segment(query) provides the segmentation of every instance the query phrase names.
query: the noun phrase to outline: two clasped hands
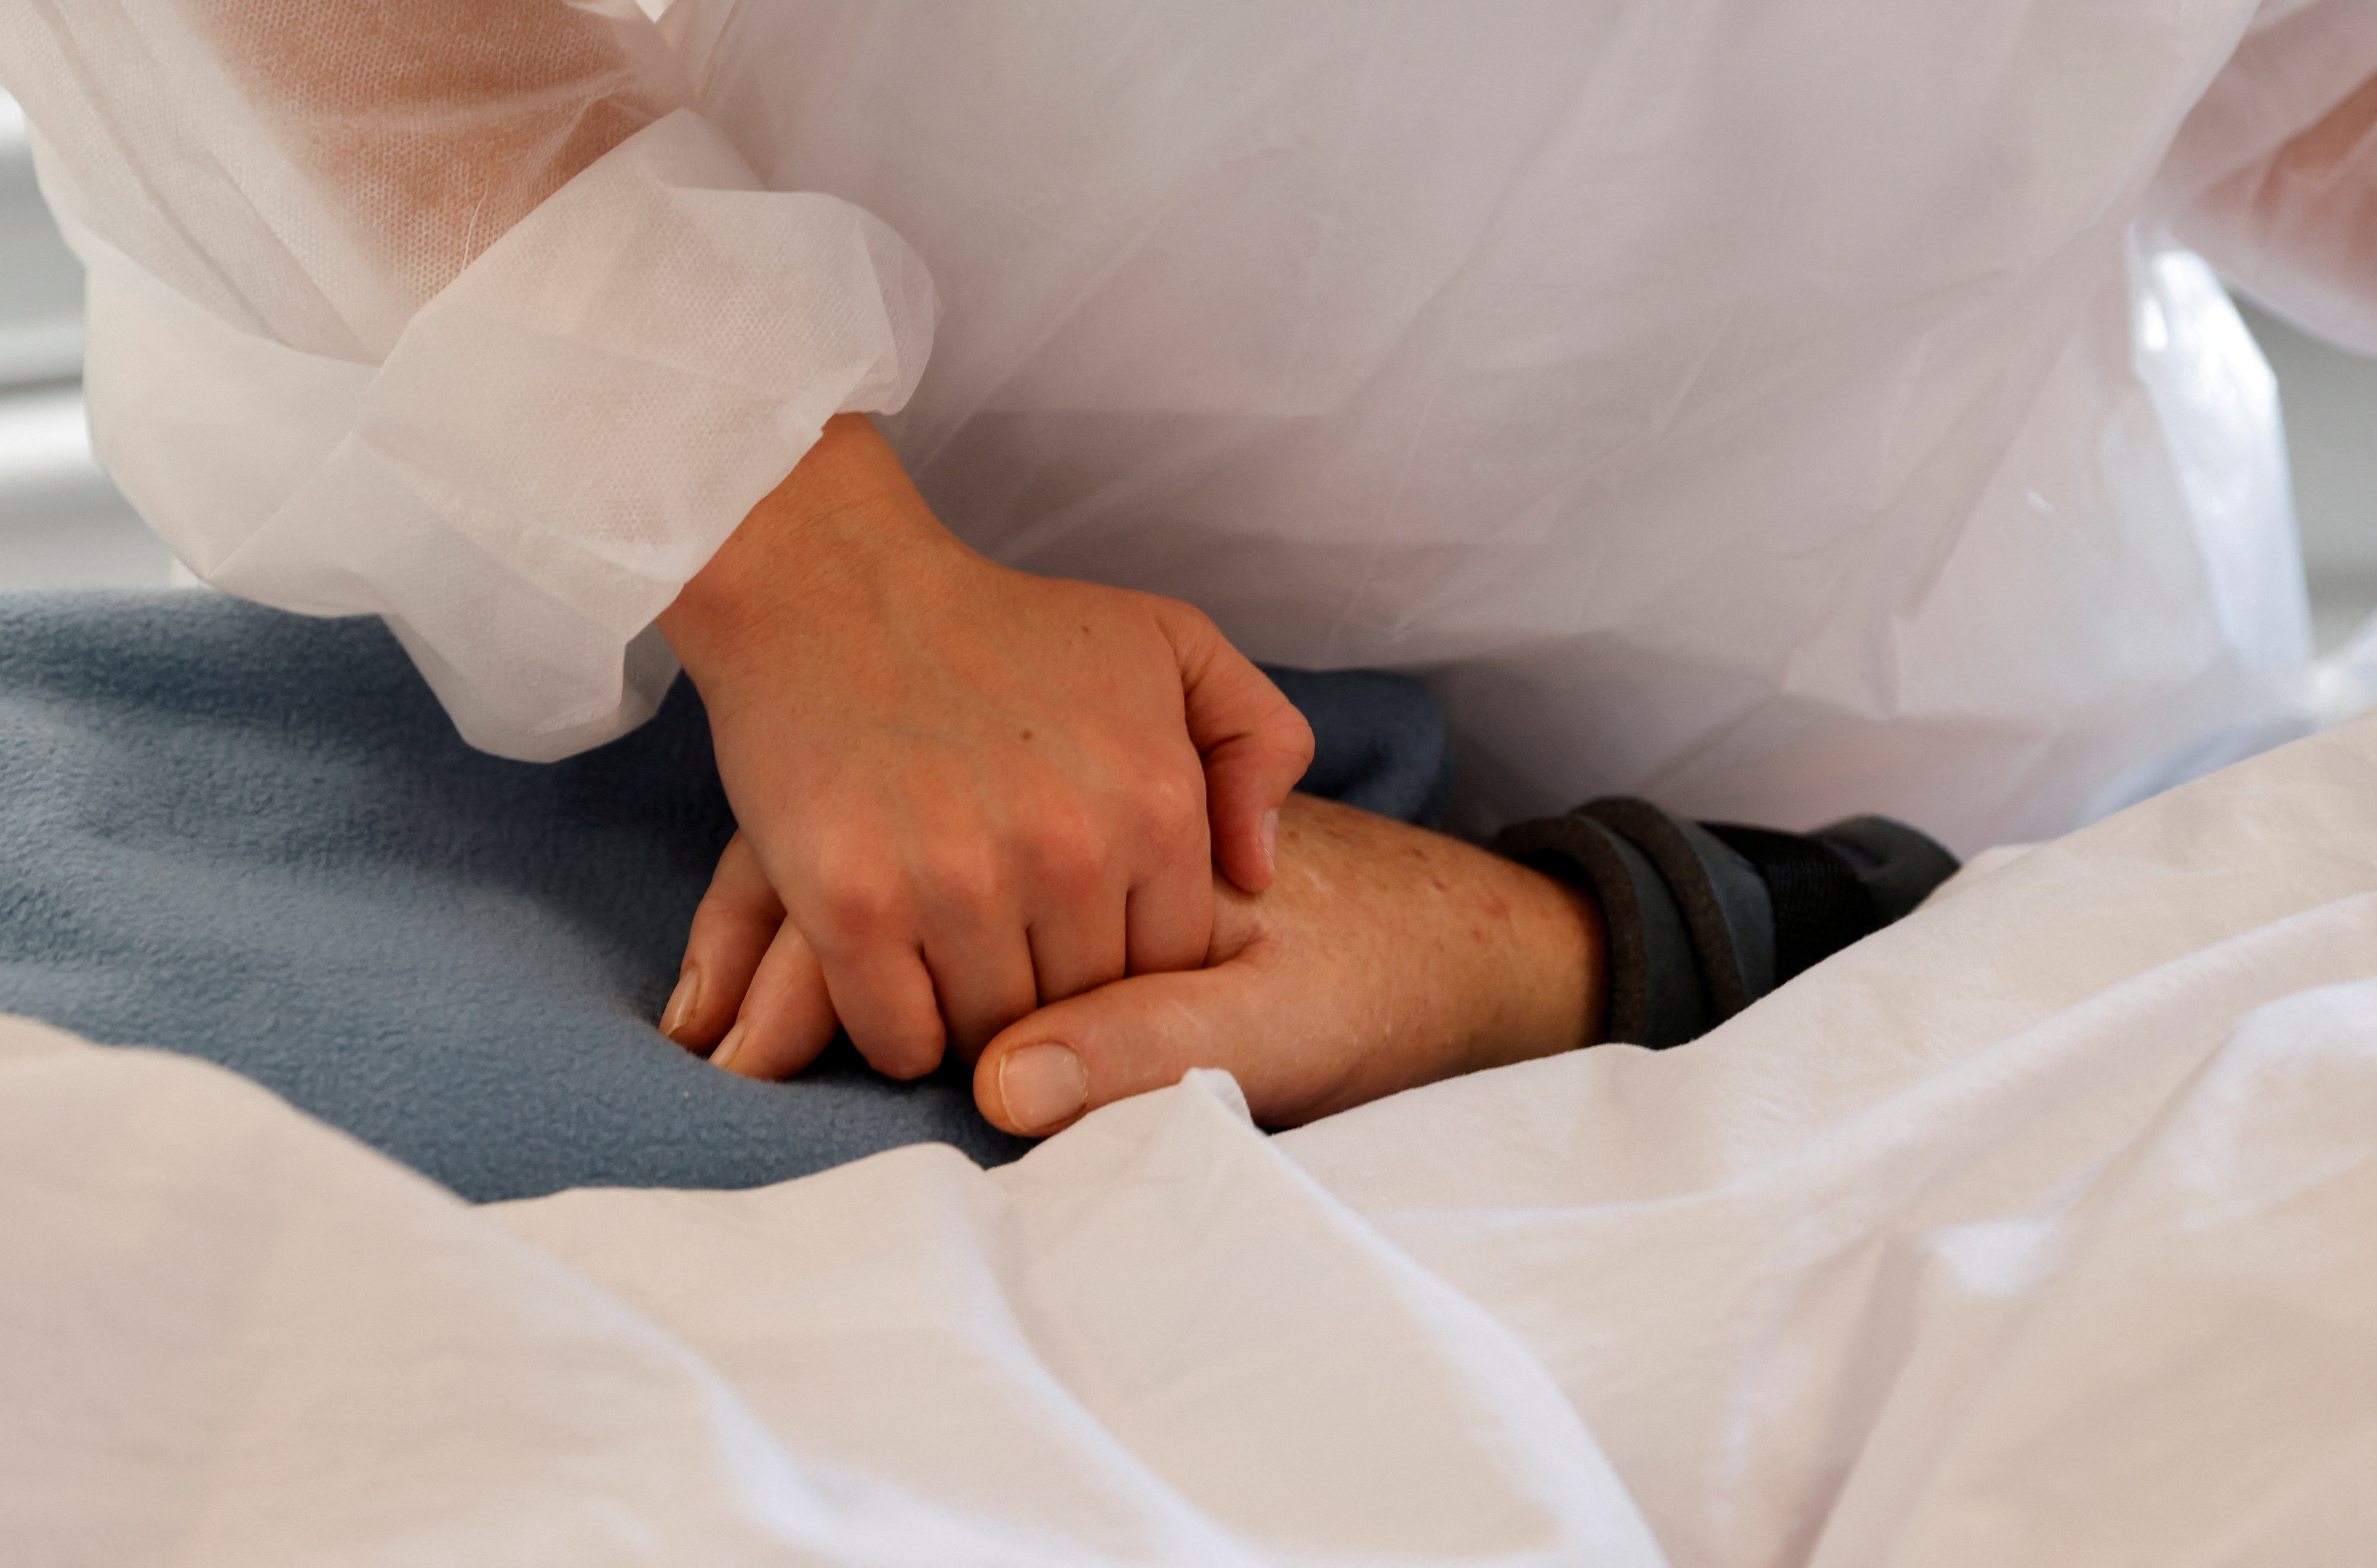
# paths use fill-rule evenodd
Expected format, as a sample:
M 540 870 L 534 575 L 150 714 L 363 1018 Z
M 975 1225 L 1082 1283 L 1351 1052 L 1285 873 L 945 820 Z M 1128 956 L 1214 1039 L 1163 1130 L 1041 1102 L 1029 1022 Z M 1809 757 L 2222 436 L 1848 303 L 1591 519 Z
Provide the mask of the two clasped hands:
M 1294 706 L 1195 609 L 1147 594 L 1030 576 L 985 561 L 942 528 L 871 424 L 842 415 L 659 620 L 703 697 L 737 832 L 695 917 L 663 1032 L 729 1071 L 772 1080 L 798 1072 L 842 1029 L 874 1068 L 902 1080 L 931 1072 L 949 1052 L 973 1063 L 980 1109 L 1008 1131 L 1044 1135 L 1108 1101 L 1168 1084 L 1200 1065 L 1233 1071 L 1260 1122 L 1290 1125 L 1422 1082 L 1576 1047 L 1598 1027 L 1602 966 L 1598 917 L 1588 901 L 1547 878 L 1452 839 L 1291 793 L 1313 754 L 1310 730 Z

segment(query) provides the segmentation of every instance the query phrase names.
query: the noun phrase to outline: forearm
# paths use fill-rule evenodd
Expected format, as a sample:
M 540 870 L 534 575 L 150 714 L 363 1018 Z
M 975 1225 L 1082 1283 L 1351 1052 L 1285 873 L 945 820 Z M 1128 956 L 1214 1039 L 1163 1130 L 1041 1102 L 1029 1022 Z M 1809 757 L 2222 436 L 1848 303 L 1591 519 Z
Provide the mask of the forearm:
M 1222 973 L 1259 977 L 1202 1016 L 1152 1020 L 1165 1035 L 1205 1036 L 1259 1101 L 1258 1117 L 1275 1125 L 1298 1124 L 1417 1083 L 1554 1055 L 1603 1039 L 1609 969 L 1605 923 L 1592 898 L 1547 875 L 1462 840 L 1300 794 L 1283 811 L 1278 883 L 1259 900 L 1224 895 L 1210 962 Z M 1155 1061 L 1181 1049 L 1180 1038 L 1166 1038 Z M 1177 1066 L 1206 1064 L 1179 1055 Z
M 1453 962 L 1457 950 L 1499 952 L 1503 983 L 1480 991 L 1478 1009 L 1466 1019 L 1467 1054 L 1451 1071 L 1467 1071 L 1544 1057 L 1598 1043 L 1604 1038 L 1609 972 L 1607 928 L 1599 907 L 1588 894 L 1522 864 L 1486 855 L 1450 838 L 1415 839 L 1412 852 L 1427 857 L 1426 884 L 1439 907 L 1432 916 L 1433 941 Z
M 1600 908 L 1587 894 L 1522 866 L 1528 879 L 1530 912 L 1519 924 L 1523 971 L 1528 976 L 1526 1005 L 1531 1022 L 1524 1036 L 1534 1046 L 1526 1059 L 1600 1043 L 1606 1036 L 1609 971 L 1607 929 Z

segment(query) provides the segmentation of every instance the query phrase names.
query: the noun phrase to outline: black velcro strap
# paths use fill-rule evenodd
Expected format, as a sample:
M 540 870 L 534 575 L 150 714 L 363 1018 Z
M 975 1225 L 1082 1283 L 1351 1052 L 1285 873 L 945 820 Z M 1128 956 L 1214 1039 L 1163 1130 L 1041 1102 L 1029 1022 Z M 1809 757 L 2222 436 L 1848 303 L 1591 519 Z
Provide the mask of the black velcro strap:
M 1845 858 L 1874 904 L 1878 925 L 1888 926 L 1911 912 L 1960 868 L 1956 857 L 1929 836 L 1900 821 L 1875 816 L 1861 816 L 1820 828 L 1811 835 Z
M 1750 861 L 1770 891 L 1775 921 L 1774 981 L 1777 987 L 1880 928 L 1873 901 L 1854 870 L 1841 856 L 1813 838 L 1735 824 L 1703 823 L 1705 829 Z
M 1604 1038 L 1661 1049 L 1683 1043 L 1705 1032 L 1714 1023 L 1686 919 L 1666 883 L 1642 850 L 1615 831 L 1579 815 L 1515 823 L 1497 837 L 1495 851 L 1582 890 L 1594 899 L 1602 914 L 1610 964 Z
M 1590 801 L 1571 813 L 1601 823 L 1626 837 L 1653 861 L 1686 922 L 1714 1023 L 1723 1022 L 1774 988 L 1774 914 L 1769 891 L 1749 860 L 1696 824 L 1678 819 L 1640 797 L 1612 796 Z

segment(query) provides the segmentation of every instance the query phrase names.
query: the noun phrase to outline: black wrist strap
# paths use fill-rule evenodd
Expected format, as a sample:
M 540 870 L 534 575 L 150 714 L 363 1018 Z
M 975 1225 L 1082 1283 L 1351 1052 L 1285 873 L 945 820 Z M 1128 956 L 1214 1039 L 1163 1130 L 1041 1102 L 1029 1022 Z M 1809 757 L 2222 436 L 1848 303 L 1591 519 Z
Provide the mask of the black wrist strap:
M 1733 824 L 1690 823 L 1635 797 L 1604 797 L 1559 817 L 1513 824 L 1496 838 L 1494 850 L 1573 885 L 1595 899 L 1607 928 L 1610 972 L 1605 1037 L 1664 1048 L 1692 1039 L 1833 953 L 1908 912 L 1958 868 L 1955 858 L 1924 833 L 1887 819 L 1864 816 L 1803 835 Z
M 1604 916 L 1610 971 L 1604 1034 L 1609 1038 L 1673 1045 L 1696 1036 L 1718 1022 L 1694 957 L 1689 922 L 1654 861 L 1624 835 L 1583 814 L 1515 824 L 1497 838 L 1495 851 L 1578 888 L 1595 899 Z

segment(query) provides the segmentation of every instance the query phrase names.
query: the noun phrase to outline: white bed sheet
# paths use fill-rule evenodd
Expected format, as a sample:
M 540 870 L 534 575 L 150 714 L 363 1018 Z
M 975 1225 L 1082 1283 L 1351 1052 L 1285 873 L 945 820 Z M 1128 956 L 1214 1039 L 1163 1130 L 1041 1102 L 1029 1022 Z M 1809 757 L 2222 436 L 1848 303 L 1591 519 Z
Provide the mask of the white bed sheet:
M 758 1192 L 592 1191 L 474 1210 L 219 1070 L 172 1057 L 86 1046 L 29 1023 L 0 1026 L 0 1531 L 9 1563 L 826 1562 L 2347 1563 L 2377 1532 L 2377 725 L 2362 724 L 2245 763 L 1970 879 L 1685 1051 L 1607 1047 L 1447 1083 L 1266 1140 L 1216 1074 L 1099 1113 L 1018 1165 L 985 1174 L 946 1149 L 913 1148 Z

